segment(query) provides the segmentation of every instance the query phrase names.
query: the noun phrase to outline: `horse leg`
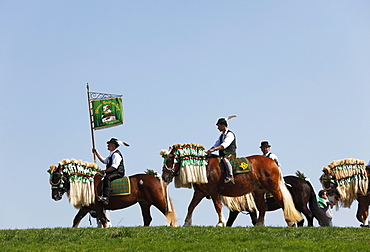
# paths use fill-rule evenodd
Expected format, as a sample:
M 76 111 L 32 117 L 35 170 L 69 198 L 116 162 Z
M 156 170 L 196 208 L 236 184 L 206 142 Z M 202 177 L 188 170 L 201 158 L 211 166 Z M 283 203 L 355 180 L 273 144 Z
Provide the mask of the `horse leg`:
M 185 219 L 184 226 L 191 226 L 192 224 L 192 215 L 195 208 L 201 201 L 206 195 L 200 191 L 198 190 L 194 190 L 193 198 L 192 199 L 188 207 L 188 211 Z
M 85 217 L 88 212 L 89 214 L 90 209 L 84 208 L 83 208 L 79 210 L 75 217 L 73 221 L 73 226 L 71 227 L 77 228 L 81 220 Z
M 367 204 L 367 200 L 365 197 L 367 196 L 359 196 L 357 200 L 358 202 L 358 206 L 356 216 L 357 220 L 362 223 L 361 226 L 362 227 L 369 227 L 368 218 L 369 218 L 368 211 L 369 205 Z
M 100 222 L 103 228 L 107 228 L 112 226 L 110 221 L 106 216 L 104 212 L 104 210 L 102 204 L 97 204 L 92 208 L 97 214 L 97 218 Z
M 307 220 L 307 225 L 309 226 L 313 226 L 313 215 L 311 211 L 309 210 L 307 206 L 301 206 L 303 207 L 299 207 L 299 209 L 296 209 L 302 212 L 306 218 Z M 297 222 L 297 226 L 299 227 L 303 227 L 304 221 L 304 219 L 300 220 L 302 221 Z
M 253 212 L 249 212 L 250 217 L 251 219 L 251 223 L 252 221 L 253 226 L 256 226 L 257 222 L 257 211 L 255 210 L 251 211 Z
M 149 226 L 152 220 L 151 213 L 150 215 L 150 210 L 151 204 L 145 201 L 140 201 L 139 204 L 140 205 L 143 218 L 144 226 Z
M 233 224 L 239 213 L 239 211 L 234 211 L 230 210 L 229 212 L 229 216 L 226 224 L 227 227 L 231 227 Z
M 255 203 L 259 212 L 258 219 L 257 218 L 257 214 L 254 210 L 253 216 L 251 213 L 252 224 L 255 226 L 264 226 L 264 218 L 268 207 L 264 198 L 264 192 L 261 192 L 255 191 L 254 194 Z
M 213 194 L 212 196 L 211 194 L 212 200 L 214 204 L 215 209 L 219 217 L 218 223 L 215 225 L 218 227 L 225 227 L 225 219 L 223 215 L 222 208 L 221 198 L 219 194 Z

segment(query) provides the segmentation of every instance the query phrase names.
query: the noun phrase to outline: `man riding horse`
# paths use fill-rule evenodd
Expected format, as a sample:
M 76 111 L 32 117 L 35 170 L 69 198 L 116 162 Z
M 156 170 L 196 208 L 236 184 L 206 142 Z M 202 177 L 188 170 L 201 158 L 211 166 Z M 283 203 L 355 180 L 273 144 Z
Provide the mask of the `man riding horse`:
M 117 140 L 116 138 L 111 138 L 107 143 L 107 148 L 110 152 L 110 154 L 107 158 L 103 158 L 101 154 L 95 149 L 92 150 L 93 152 L 98 158 L 102 163 L 106 164 L 106 169 L 99 172 L 102 176 L 106 175 L 103 181 L 103 195 L 98 197 L 98 200 L 102 201 L 105 205 L 109 205 L 109 198 L 111 190 L 110 186 L 110 182 L 116 179 L 122 178 L 125 174 L 125 170 L 123 160 L 123 156 L 118 148 L 122 142 L 125 146 L 129 146 L 128 144 Z
M 207 154 L 218 150 L 222 161 L 225 166 L 226 176 L 224 183 L 228 183 L 230 182 L 235 184 L 233 177 L 232 167 L 229 160 L 236 158 L 236 138 L 234 133 L 228 129 L 228 125 L 227 120 L 232 118 L 236 116 L 232 116 L 225 118 L 220 118 L 216 124 L 221 134 L 217 141 L 215 143 L 207 152 Z

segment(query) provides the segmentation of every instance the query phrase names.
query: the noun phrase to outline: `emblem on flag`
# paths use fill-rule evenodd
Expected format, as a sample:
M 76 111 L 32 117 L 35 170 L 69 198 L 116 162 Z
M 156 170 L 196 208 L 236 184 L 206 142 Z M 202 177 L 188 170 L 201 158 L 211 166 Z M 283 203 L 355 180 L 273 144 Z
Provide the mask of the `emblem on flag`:
M 99 93 L 95 93 L 89 92 L 89 98 L 91 105 L 92 122 L 94 130 L 110 127 L 116 126 L 122 124 L 124 120 L 123 113 L 123 108 L 122 95 L 107 94 Z

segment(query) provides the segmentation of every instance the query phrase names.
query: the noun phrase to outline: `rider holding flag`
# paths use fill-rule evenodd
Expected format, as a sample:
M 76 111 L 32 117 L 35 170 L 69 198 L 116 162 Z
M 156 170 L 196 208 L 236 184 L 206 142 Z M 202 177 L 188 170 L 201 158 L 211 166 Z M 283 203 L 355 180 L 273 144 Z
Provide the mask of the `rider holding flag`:
M 125 170 L 123 160 L 123 156 L 118 149 L 120 143 L 126 146 L 130 146 L 128 144 L 121 141 L 119 141 L 115 138 L 111 138 L 107 143 L 107 148 L 110 152 L 110 154 L 107 158 L 103 158 L 101 154 L 95 149 L 92 150 L 94 154 L 95 154 L 102 163 L 106 164 L 106 169 L 99 172 L 105 176 L 103 182 L 103 196 L 99 196 L 98 199 L 107 205 L 109 202 L 109 198 L 111 190 L 110 186 L 110 182 L 116 179 L 122 178 L 125 174 Z

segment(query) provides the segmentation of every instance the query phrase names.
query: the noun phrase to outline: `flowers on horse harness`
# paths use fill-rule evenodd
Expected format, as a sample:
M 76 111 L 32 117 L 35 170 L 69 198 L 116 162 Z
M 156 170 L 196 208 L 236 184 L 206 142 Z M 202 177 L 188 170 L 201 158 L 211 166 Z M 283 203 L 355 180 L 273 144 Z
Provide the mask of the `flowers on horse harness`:
M 145 173 L 153 176 L 157 178 L 158 179 L 160 179 L 160 175 L 156 172 L 152 170 L 148 169 L 145 171 Z
M 97 172 L 100 171 L 100 167 L 95 163 L 86 162 L 82 162 L 82 160 L 70 159 L 64 159 L 60 161 L 59 160 L 58 165 L 62 167 L 63 174 L 64 173 L 66 173 L 70 182 L 79 181 L 86 183 L 88 182 L 90 183 L 94 181 L 94 177 Z M 50 173 L 54 172 L 56 170 L 56 166 L 52 165 L 50 167 Z

